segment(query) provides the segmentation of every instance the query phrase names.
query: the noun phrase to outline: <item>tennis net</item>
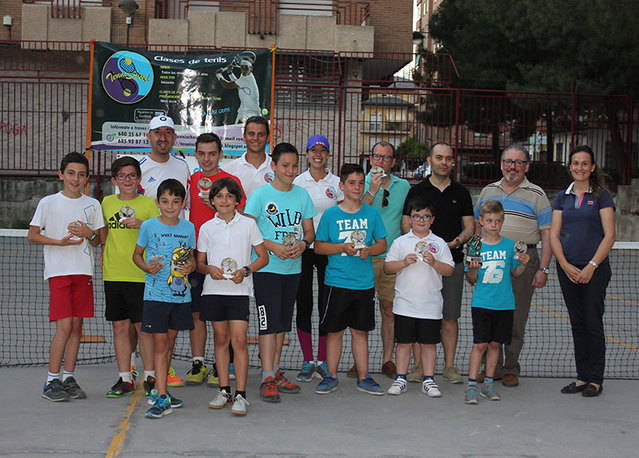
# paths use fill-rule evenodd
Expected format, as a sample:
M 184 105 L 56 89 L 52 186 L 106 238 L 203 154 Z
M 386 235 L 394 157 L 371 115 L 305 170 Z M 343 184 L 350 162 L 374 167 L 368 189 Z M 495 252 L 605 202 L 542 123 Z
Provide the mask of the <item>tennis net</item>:
M 0 229 L 0 257 L 3 261 L 0 318 L 1 333 L 0 366 L 47 365 L 50 341 L 55 331 L 55 324 L 48 321 L 48 285 L 43 279 L 43 264 L 42 247 L 27 242 L 26 230 Z M 606 378 L 639 379 L 639 284 L 635 275 L 639 262 L 639 242 L 617 242 L 610 256 L 613 275 L 607 291 L 605 325 L 607 347 L 606 360 Z M 525 341 L 520 360 L 522 376 L 572 377 L 575 373 L 571 330 L 553 262 L 547 285 L 535 292 L 526 331 Z M 111 325 L 104 318 L 105 301 L 101 271 L 96 257 L 94 282 L 95 294 L 95 318 L 84 320 L 84 333 L 78 359 L 80 364 L 91 364 L 115 361 Z M 463 374 L 467 372 L 469 354 L 472 346 L 472 328 L 470 312 L 471 288 L 465 285 L 464 289 L 456 363 Z M 288 369 L 299 369 L 303 360 L 295 329 L 295 318 L 293 328 L 283 352 L 281 366 Z M 373 373 L 381 369 L 382 347 L 379 332 L 381 318 L 378 310 L 376 320 L 377 329 L 369 334 L 370 368 Z M 251 366 L 259 366 L 256 316 L 252 314 L 249 327 L 249 355 Z M 178 336 L 175 351 L 175 358 L 189 360 L 190 356 L 189 332 L 181 332 Z M 346 332 L 340 370 L 347 370 L 353 363 L 350 347 L 350 334 Z M 209 331 L 206 354 L 208 361 L 214 356 L 212 331 Z M 438 346 L 437 372 L 441 373 L 443 362 L 442 346 Z M 314 311 L 314 344 L 316 345 L 318 317 Z

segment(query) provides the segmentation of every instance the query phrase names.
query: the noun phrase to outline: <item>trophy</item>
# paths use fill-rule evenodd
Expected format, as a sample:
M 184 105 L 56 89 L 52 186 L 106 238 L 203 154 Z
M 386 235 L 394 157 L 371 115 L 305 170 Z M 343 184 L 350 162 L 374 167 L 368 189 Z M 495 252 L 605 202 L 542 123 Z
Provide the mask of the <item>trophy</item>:
M 466 256 L 464 262 L 467 267 L 471 262 L 477 262 L 481 263 L 482 259 L 480 255 L 482 244 L 480 235 L 475 235 L 469 239 L 466 244 Z
M 370 171 L 371 174 L 377 176 L 381 176 L 382 178 L 386 177 L 386 175 L 383 168 L 381 167 L 373 167 Z
M 424 241 L 419 241 L 415 246 L 415 252 L 417 256 L 420 261 L 424 262 L 424 257 L 428 249 L 428 244 Z
M 221 260 L 221 268 L 223 272 L 223 277 L 226 279 L 232 279 L 234 273 L 237 269 L 237 262 L 232 258 L 228 257 Z
M 283 235 L 282 240 L 283 245 L 288 248 L 292 248 L 294 246 L 297 241 L 297 235 L 294 233 L 287 233 Z
M 73 222 L 69 223 L 67 227 L 70 234 L 72 229 L 78 230 L 80 229 L 82 225 L 80 221 L 71 221 Z M 74 235 L 70 238 L 73 240 L 81 240 L 81 237 Z
M 193 250 L 191 247 L 187 248 L 183 247 L 177 250 L 174 250 L 172 257 L 172 263 L 176 266 L 180 266 L 185 264 L 190 258 L 192 254 Z
M 515 242 L 514 249 L 516 255 L 516 259 L 519 259 L 519 254 L 522 254 L 527 252 L 527 245 L 524 241 L 518 240 L 520 241 Z
M 354 249 L 356 250 L 360 250 L 366 247 L 365 238 L 366 240 L 366 231 L 362 230 L 355 230 L 351 232 L 349 241 L 353 243 L 354 245 Z
M 208 199 L 211 188 L 213 184 L 212 180 L 206 177 L 202 177 L 198 182 L 197 184 L 199 191 L 199 197 L 202 198 Z
M 147 261 L 147 264 L 151 266 L 159 265 L 163 265 L 165 261 L 164 257 L 160 255 L 150 257 Z
M 135 212 L 134 208 L 128 205 L 123 205 L 125 206 L 122 206 L 118 214 L 118 221 L 121 219 L 129 218 L 133 218 L 135 216 Z

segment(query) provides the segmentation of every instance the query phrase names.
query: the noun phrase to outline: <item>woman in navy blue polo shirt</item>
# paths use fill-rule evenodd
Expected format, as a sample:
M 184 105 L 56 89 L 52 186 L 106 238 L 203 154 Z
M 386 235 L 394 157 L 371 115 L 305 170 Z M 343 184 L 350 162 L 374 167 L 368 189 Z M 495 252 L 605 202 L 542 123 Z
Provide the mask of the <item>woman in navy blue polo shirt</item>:
M 593 150 L 588 146 L 577 146 L 569 156 L 569 170 L 574 180 L 566 190 L 558 194 L 553 203 L 553 212 L 551 230 L 551 245 L 558 264 L 557 268 L 560 285 L 570 318 L 573 335 L 577 380 L 562 388 L 561 393 L 580 393 L 588 398 L 601 395 L 605 362 L 605 341 L 603 325 L 604 300 L 611 273 L 608 256 L 615 240 L 614 203 L 611 195 L 602 185 L 603 181 L 598 173 Z

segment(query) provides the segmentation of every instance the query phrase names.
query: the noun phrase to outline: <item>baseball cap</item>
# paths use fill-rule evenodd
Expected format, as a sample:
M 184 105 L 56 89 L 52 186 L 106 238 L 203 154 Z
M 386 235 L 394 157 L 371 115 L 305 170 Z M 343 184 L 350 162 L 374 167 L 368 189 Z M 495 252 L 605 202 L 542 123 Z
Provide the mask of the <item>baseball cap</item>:
M 150 121 L 148 130 L 151 131 L 165 126 L 175 130 L 174 122 L 171 118 L 165 115 L 160 115 L 155 117 Z
M 306 150 L 310 150 L 315 145 L 319 144 L 325 147 L 327 151 L 331 152 L 330 151 L 330 145 L 328 140 L 325 136 L 317 134 L 312 136 L 308 139 Z

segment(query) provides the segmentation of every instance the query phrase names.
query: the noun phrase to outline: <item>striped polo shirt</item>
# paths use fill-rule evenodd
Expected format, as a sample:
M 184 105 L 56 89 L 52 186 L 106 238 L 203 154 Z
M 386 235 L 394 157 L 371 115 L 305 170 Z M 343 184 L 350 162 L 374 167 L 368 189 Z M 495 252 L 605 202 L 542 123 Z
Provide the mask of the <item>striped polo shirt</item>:
M 537 244 L 541 239 L 540 229 L 550 229 L 552 217 L 552 209 L 545 193 L 540 187 L 530 182 L 525 176 L 519 186 L 508 195 L 502 186 L 503 179 L 485 186 L 482 190 L 474 210 L 475 219 L 479 218 L 481 205 L 488 200 L 498 200 L 504 206 L 505 220 L 502 228 L 501 235 L 515 241 L 521 240 L 529 244 Z

